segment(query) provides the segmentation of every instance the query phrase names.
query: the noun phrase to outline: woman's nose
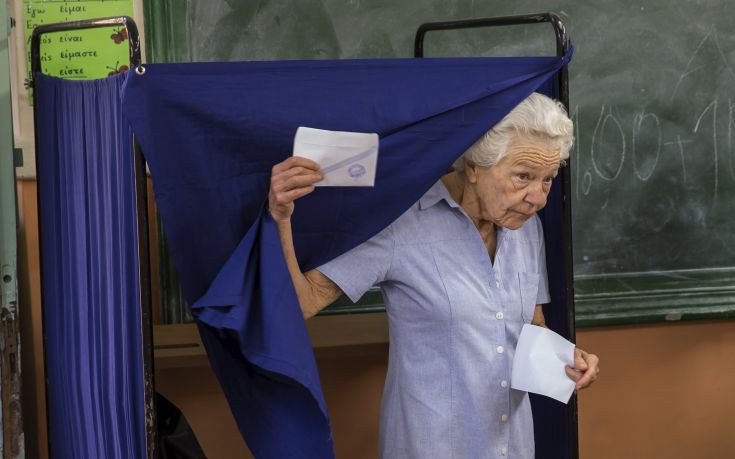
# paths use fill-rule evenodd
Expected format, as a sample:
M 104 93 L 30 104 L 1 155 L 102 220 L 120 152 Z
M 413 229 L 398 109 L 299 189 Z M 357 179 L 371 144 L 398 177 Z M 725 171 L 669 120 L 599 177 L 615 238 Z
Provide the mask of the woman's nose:
M 527 194 L 525 200 L 528 203 L 541 208 L 545 206 L 547 199 L 547 195 L 543 188 L 543 184 L 541 184 L 532 187 Z

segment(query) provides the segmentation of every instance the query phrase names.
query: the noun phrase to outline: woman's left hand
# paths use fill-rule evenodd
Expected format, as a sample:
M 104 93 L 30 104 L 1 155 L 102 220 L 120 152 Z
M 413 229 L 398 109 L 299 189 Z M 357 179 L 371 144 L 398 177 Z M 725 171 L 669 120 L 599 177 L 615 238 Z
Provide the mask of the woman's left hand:
M 576 382 L 576 390 L 584 389 L 596 381 L 600 371 L 599 366 L 599 359 L 596 355 L 588 353 L 580 349 L 575 347 L 574 352 L 574 369 L 567 365 L 566 368 L 566 373 L 569 378 Z

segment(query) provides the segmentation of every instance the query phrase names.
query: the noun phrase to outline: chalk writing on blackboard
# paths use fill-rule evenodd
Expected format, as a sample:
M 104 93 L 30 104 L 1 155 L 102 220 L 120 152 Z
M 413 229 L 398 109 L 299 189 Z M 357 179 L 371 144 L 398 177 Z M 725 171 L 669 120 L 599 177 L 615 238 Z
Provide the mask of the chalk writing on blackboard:
M 709 164 L 714 165 L 710 178 L 711 198 L 714 202 L 719 195 L 721 174 L 720 168 L 721 158 L 720 143 L 727 143 L 725 154 L 733 156 L 733 139 L 735 135 L 735 102 L 731 97 L 723 100 L 716 96 L 699 113 L 691 128 L 683 131 L 690 135 L 686 138 L 682 138 L 682 132 L 674 132 L 669 139 L 665 137 L 658 114 L 644 111 L 634 114 L 631 125 L 625 125 L 613 112 L 610 105 L 600 106 L 595 127 L 589 137 L 577 131 L 578 149 L 585 149 L 590 159 L 591 166 L 584 171 L 576 170 L 577 176 L 575 192 L 578 199 L 589 194 L 595 177 L 608 183 L 617 180 L 623 171 L 625 163 L 631 162 L 632 170 L 632 177 L 642 182 L 646 182 L 655 174 L 663 153 L 672 152 L 677 155 L 682 182 L 687 183 L 687 159 L 690 146 L 705 144 L 709 145 Z M 653 149 L 640 151 L 638 141 L 644 135 L 652 139 Z M 606 162 L 614 164 L 612 168 L 606 168 L 600 164 L 600 151 L 603 145 L 607 147 L 605 156 Z M 571 116 L 578 127 L 583 107 L 575 106 Z M 728 171 L 731 178 L 735 179 L 735 161 L 730 160 Z M 726 116 L 726 125 L 724 132 L 720 131 L 718 116 Z M 650 165 L 640 166 L 637 158 L 644 154 L 649 160 Z M 706 142 L 695 142 L 702 135 L 710 136 Z M 726 115 L 718 114 L 726 109 Z

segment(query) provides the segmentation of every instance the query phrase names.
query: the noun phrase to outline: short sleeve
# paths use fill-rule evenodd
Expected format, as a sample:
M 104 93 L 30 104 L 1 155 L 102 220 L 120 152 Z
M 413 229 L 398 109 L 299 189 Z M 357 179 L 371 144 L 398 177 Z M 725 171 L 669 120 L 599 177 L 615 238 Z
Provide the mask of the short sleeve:
M 353 302 L 357 302 L 368 289 L 384 280 L 390 266 L 394 250 L 394 242 L 391 228 L 387 227 L 372 238 L 334 259 L 316 268 L 319 271 L 335 283 Z
M 545 304 L 551 302 L 550 294 L 548 284 L 548 278 L 546 261 L 545 242 L 542 225 L 540 219 L 537 220 L 538 236 L 538 250 L 539 250 L 537 259 L 539 264 L 537 270 L 539 277 L 539 283 L 536 304 Z

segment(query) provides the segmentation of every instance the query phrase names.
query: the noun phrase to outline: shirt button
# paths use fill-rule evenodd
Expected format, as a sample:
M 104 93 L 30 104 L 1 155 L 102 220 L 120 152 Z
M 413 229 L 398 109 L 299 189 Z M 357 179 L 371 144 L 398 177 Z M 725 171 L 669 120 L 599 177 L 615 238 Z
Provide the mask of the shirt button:
M 508 420 L 508 416 L 507 414 L 503 414 L 501 417 L 501 421 L 504 422 L 506 422 Z
M 498 346 L 496 349 L 496 352 L 500 354 L 502 354 L 504 352 L 504 348 L 502 346 Z
M 507 388 L 508 386 L 508 382 L 506 380 L 502 380 L 500 384 L 502 388 Z
M 504 318 L 504 314 L 501 312 L 497 312 L 495 317 L 496 317 L 497 320 L 502 320 Z
M 507 454 L 507 449 L 506 447 L 502 447 L 500 450 L 501 455 L 506 456 Z
M 496 280 L 496 287 L 500 288 L 501 283 L 499 282 L 501 281 Z

